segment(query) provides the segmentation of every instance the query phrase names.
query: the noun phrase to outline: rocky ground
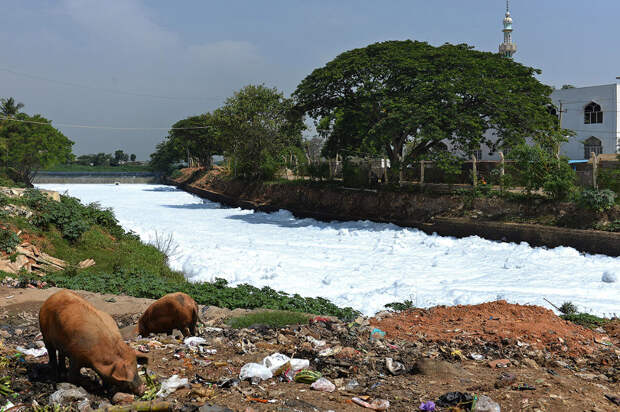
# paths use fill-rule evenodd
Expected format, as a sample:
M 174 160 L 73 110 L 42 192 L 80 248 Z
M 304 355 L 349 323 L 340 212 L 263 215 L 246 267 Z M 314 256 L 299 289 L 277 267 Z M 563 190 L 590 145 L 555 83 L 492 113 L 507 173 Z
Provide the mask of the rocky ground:
M 152 382 L 147 393 L 158 400 L 152 407 L 189 411 L 197 410 L 208 411 L 361 411 L 372 404 L 378 411 L 389 401 L 389 411 L 415 411 L 425 402 L 425 410 L 472 410 L 470 397 L 478 397 L 474 411 L 496 411 L 491 407 L 483 408 L 488 397 L 501 406 L 502 411 L 612 411 L 620 409 L 620 321 L 609 322 L 604 329 L 592 331 L 562 320 L 549 311 L 540 307 L 513 305 L 500 301 L 474 306 L 442 307 L 396 313 L 383 313 L 371 319 L 361 318 L 349 323 L 314 316 L 308 324 L 273 329 L 258 325 L 248 329 L 230 329 L 224 319 L 247 312 L 208 307 L 201 308 L 203 323 L 196 339 L 184 342 L 181 336 L 129 337 L 130 345 L 148 354 L 151 360 L 147 370 Z M 133 397 L 106 393 L 91 370 L 84 369 L 82 388 L 51 381 L 47 366 L 47 355 L 35 356 L 19 353 L 41 347 L 37 316 L 40 305 L 57 289 L 41 289 L 34 287 L 18 288 L 0 286 L 0 378 L 0 405 L 14 405 L 11 411 L 23 410 L 57 401 L 64 409 L 110 408 L 112 403 L 135 402 Z M 302 362 L 297 360 L 273 368 L 277 376 L 264 380 L 239 380 L 240 370 L 248 363 L 263 363 L 264 358 L 275 353 L 309 361 L 308 369 L 319 372 L 336 387 L 332 392 L 314 390 L 309 383 L 290 381 L 294 374 L 289 366 Z M 144 299 L 79 292 L 98 308 L 111 314 L 129 336 L 132 326 L 151 301 Z M 172 383 L 176 374 L 183 384 L 167 395 L 155 396 L 161 384 Z

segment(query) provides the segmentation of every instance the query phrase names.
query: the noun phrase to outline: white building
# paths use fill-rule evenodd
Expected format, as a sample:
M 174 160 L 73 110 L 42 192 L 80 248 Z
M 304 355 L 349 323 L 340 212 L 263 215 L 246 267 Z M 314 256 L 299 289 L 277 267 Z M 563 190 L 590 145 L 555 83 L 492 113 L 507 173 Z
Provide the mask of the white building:
M 605 85 L 555 90 L 551 95 L 555 107 L 562 120 L 561 126 L 576 133 L 569 141 L 561 146 L 561 154 L 571 159 L 589 159 L 591 151 L 597 154 L 609 154 L 620 153 L 620 84 L 609 84 Z

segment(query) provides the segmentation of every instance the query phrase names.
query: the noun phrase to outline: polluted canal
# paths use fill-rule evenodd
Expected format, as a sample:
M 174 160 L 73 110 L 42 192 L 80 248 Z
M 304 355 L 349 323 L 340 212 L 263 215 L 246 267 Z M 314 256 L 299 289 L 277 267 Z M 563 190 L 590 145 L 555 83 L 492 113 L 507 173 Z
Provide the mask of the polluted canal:
M 570 300 L 584 311 L 608 316 L 620 309 L 620 283 L 602 281 L 620 277 L 620 258 L 582 254 L 571 248 L 533 248 L 528 245 L 490 241 L 474 236 L 462 239 L 428 235 L 415 229 L 364 221 L 340 222 L 321 222 L 311 219 L 297 219 L 290 212 L 260 213 L 228 207 L 202 199 L 169 186 L 143 185 L 46 184 L 39 187 L 68 193 L 86 203 L 97 202 L 112 209 L 123 226 L 137 233 L 144 241 L 152 241 L 155 237 L 172 235 L 178 247 L 170 262 L 173 269 L 182 270 L 191 281 L 211 281 L 216 278 L 225 278 L 232 285 L 247 283 L 258 287 L 269 286 L 277 290 L 309 296 L 322 296 L 341 306 L 350 306 L 368 315 L 381 311 L 386 303 L 411 300 L 416 307 L 427 307 L 438 305 L 474 304 L 500 299 L 515 303 L 549 306 L 544 298 L 559 304 Z

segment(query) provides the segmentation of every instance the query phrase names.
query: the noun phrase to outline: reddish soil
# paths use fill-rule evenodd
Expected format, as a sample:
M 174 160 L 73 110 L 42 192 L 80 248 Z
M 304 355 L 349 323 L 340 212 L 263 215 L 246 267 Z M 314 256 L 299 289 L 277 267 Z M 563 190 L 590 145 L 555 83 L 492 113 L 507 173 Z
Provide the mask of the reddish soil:
M 595 350 L 595 341 L 603 342 L 603 335 L 560 318 L 550 310 L 537 306 L 510 304 L 505 301 L 496 301 L 472 306 L 455 306 L 451 307 L 441 306 L 428 309 L 416 309 L 390 315 L 380 319 L 375 318 L 370 321 L 372 325 L 386 331 L 389 336 L 410 341 L 422 339 L 435 342 L 456 340 L 460 341 L 510 343 L 518 341 L 539 349 L 545 349 L 551 352 L 563 352 L 570 356 L 589 354 Z M 619 332 L 619 328 L 616 324 L 615 334 Z

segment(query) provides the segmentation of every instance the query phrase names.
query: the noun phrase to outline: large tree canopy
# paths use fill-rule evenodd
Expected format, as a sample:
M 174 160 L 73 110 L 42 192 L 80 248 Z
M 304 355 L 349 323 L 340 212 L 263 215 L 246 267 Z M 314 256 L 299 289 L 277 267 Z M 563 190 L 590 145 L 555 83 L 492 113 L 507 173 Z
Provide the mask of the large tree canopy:
M 301 135 L 304 125 L 301 119 L 291 115 L 293 104 L 292 100 L 286 98 L 275 89 L 268 88 L 262 85 L 250 85 L 243 88 L 228 99 L 224 105 L 214 113 L 216 117 L 216 122 L 227 154 L 234 162 L 235 173 L 250 177 L 267 178 L 274 173 L 281 163 L 280 159 L 285 148 L 292 146 L 301 147 Z
M 71 150 L 73 143 L 57 129 L 51 126 L 51 122 L 39 115 L 31 116 L 21 113 L 13 116 L 14 120 L 0 120 L 0 140 L 3 144 L 4 153 L 0 154 L 1 163 L 11 178 L 28 185 L 32 185 L 31 181 L 38 170 L 62 163 L 69 163 L 73 157 Z
M 317 130 L 327 139 L 325 150 L 330 154 L 339 151 L 344 154 L 384 154 L 390 157 L 393 166 L 399 167 L 404 161 L 417 158 L 444 143 L 468 153 L 485 143 L 493 149 L 506 145 L 512 146 L 522 142 L 527 137 L 536 138 L 551 132 L 555 126 L 553 118 L 545 108 L 552 103 L 549 97 L 552 89 L 540 83 L 534 76 L 538 71 L 492 53 L 476 51 L 469 46 L 448 44 L 438 47 L 415 41 L 388 41 L 345 52 L 321 68 L 315 70 L 299 84 L 294 94 L 298 112 L 308 114 L 317 121 Z M 493 128 L 498 136 L 496 141 L 487 140 L 483 133 Z M 403 159 L 405 145 L 409 151 Z

